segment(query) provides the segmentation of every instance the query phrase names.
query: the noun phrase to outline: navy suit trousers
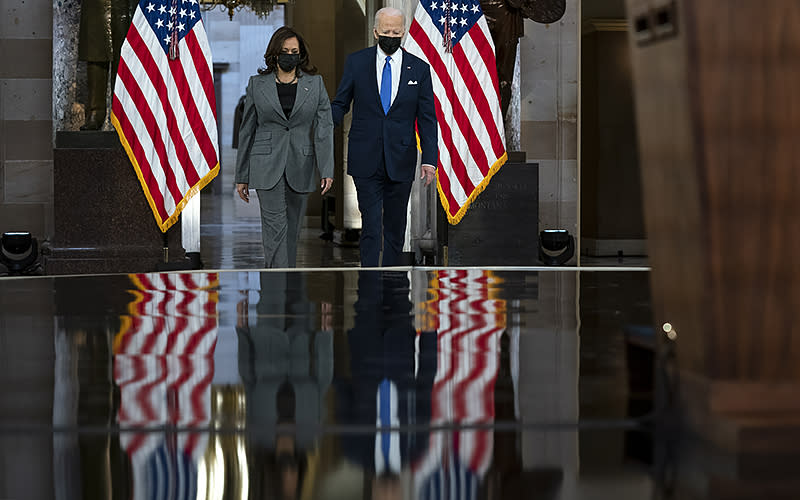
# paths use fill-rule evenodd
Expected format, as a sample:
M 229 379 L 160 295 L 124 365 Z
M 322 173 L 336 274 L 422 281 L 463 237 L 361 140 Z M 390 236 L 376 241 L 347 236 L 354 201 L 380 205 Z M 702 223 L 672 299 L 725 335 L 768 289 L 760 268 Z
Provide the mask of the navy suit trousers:
M 368 177 L 353 177 L 357 192 L 357 197 L 362 219 L 362 226 L 360 244 L 361 267 L 378 267 L 381 248 L 381 236 L 383 236 L 383 266 L 392 266 L 399 265 L 406 232 L 408 202 L 413 181 L 397 182 L 391 180 L 387 173 L 384 159 L 381 155 L 379 165 L 374 174 Z

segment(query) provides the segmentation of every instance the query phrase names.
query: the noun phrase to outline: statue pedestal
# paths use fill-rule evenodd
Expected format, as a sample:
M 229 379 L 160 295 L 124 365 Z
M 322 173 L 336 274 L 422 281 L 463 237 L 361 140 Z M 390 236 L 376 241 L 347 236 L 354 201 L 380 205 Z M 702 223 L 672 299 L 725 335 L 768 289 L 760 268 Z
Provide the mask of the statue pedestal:
M 511 265 L 522 266 L 540 265 L 538 258 L 538 217 L 539 211 L 538 188 L 538 164 L 519 162 L 506 162 L 494 176 L 487 187 L 475 200 L 459 224 L 446 226 L 448 254 L 448 265 L 453 266 Z
M 115 132 L 84 132 L 57 132 L 54 154 L 54 233 L 50 250 L 45 256 L 45 271 L 47 275 L 62 274 L 151 272 L 164 262 L 164 240 L 129 160 Z M 182 262 L 185 256 L 181 244 L 180 224 L 176 224 L 167 233 L 169 262 Z

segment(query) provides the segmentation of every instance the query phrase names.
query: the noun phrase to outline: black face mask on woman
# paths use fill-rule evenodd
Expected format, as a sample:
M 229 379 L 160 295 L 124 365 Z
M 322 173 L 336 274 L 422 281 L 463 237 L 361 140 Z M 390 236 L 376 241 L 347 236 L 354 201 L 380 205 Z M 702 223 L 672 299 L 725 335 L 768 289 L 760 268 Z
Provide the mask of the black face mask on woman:
M 277 60 L 278 65 L 283 71 L 288 72 L 292 71 L 299 65 L 300 61 L 300 54 L 282 53 L 278 55 Z
M 398 50 L 401 44 L 402 38 L 400 37 L 391 37 L 382 35 L 378 35 L 378 43 L 380 47 L 386 55 L 391 55 Z

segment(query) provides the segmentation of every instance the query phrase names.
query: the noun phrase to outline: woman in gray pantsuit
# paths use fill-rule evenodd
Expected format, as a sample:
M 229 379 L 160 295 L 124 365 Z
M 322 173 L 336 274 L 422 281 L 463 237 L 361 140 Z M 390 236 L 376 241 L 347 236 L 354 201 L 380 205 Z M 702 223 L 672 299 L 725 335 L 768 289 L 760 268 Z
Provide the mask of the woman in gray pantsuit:
M 262 238 L 265 255 L 265 268 L 296 267 L 297 243 L 305 211 L 308 194 L 315 189 L 314 170 L 319 172 L 321 192 L 324 196 L 333 183 L 333 126 L 329 99 L 322 78 L 310 63 L 307 49 L 301 35 L 286 26 L 275 31 L 268 45 L 265 55 L 265 68 L 259 70 L 259 74 L 251 77 L 247 88 L 240 129 L 235 178 L 237 192 L 245 202 L 249 202 L 249 188 L 256 189 L 259 200 L 262 224 Z

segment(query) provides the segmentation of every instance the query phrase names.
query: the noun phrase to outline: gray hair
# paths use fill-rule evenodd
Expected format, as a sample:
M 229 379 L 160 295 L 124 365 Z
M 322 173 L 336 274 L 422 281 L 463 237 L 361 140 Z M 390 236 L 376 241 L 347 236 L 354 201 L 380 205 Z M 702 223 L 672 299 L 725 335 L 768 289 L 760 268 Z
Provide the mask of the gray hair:
M 405 28 L 405 14 L 399 9 L 392 7 L 383 7 L 376 12 L 374 20 L 374 28 L 377 29 L 378 27 L 380 17 L 383 16 L 393 17 L 398 16 L 403 19 L 403 25 Z

